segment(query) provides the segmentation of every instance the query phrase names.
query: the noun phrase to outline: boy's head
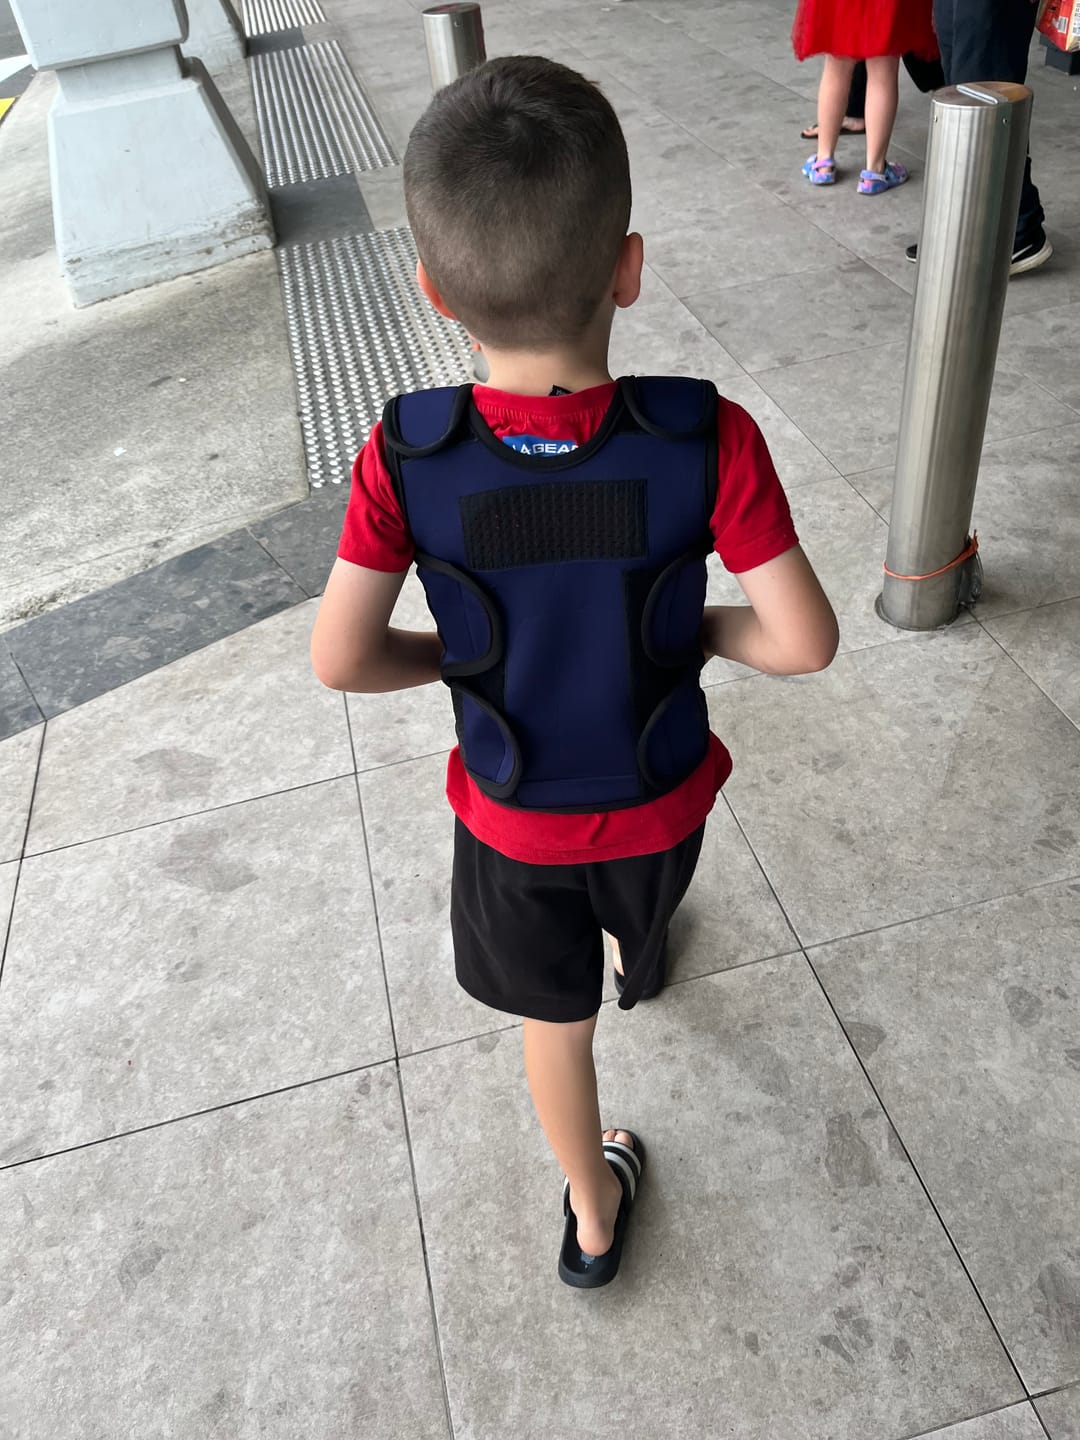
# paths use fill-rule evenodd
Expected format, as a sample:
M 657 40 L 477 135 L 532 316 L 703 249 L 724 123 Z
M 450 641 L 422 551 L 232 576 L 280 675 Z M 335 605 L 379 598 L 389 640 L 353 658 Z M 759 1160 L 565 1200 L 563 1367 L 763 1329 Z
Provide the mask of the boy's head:
M 574 71 L 545 58 L 515 56 L 489 61 L 438 92 L 412 132 L 404 161 L 405 199 L 422 266 L 447 307 L 479 341 L 498 349 L 540 351 L 575 342 L 587 331 L 611 285 L 629 223 L 631 192 L 627 149 L 616 115 L 597 87 Z

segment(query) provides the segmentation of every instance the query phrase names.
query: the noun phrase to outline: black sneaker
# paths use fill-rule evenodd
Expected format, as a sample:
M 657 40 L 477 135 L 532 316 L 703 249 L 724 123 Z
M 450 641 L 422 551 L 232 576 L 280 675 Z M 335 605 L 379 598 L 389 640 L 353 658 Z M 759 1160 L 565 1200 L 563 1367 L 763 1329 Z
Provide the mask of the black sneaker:
M 1033 270 L 1039 267 L 1052 257 L 1053 249 L 1041 227 L 1028 243 L 1016 245 L 1013 251 L 1009 276 L 1013 276 Z
M 1009 274 L 1012 276 L 1036 269 L 1052 257 L 1053 249 L 1041 228 L 1031 241 L 1022 245 L 1017 245 L 1013 252 Z M 905 251 L 906 259 L 915 264 L 918 258 L 918 244 L 910 244 Z

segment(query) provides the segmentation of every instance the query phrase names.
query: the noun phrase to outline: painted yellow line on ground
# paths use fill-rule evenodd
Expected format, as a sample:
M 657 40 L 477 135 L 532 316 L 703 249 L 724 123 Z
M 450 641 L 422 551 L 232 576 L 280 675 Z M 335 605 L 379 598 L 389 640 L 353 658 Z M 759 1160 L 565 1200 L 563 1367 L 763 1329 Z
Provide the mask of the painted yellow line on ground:
M 2 120 L 7 111 L 15 102 L 14 98 L 0 98 L 0 122 Z

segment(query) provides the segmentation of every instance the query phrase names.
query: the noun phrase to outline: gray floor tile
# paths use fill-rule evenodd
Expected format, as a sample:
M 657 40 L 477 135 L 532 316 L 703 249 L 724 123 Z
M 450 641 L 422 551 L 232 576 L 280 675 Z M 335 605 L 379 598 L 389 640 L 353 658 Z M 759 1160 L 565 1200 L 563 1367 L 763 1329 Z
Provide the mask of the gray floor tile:
M 823 675 L 786 681 L 760 677 L 710 690 L 710 710 L 736 761 L 728 797 L 803 943 L 816 943 L 1080 872 L 1080 733 L 978 626 L 968 625 L 840 656 Z
M 130 1436 L 227 1437 L 231 1440 L 296 1440 L 297 1436 L 375 1440 L 449 1440 L 396 1079 L 389 1067 L 262 1100 L 7 1172 L 0 1179 L 4 1223 L 0 1230 L 7 1305 L 0 1351 L 10 1435 L 23 1440 Z
M 343 698 L 318 685 L 307 659 L 307 643 L 316 607 L 302 605 L 220 642 L 50 722 L 32 821 L 30 849 L 42 850 L 348 773 L 353 769 Z
M 14 662 L 4 645 L 0 642 L 0 742 L 9 737 L 40 723 L 43 718 L 41 712 Z
M 844 478 L 837 477 L 796 490 L 791 497 L 793 517 L 800 540 L 832 603 L 840 625 L 840 653 L 903 638 L 903 632 L 892 629 L 875 614 L 874 601 L 880 592 L 888 530 L 881 518 Z M 710 575 L 709 604 L 743 603 L 743 595 L 736 578 L 714 565 Z M 744 676 L 751 673 L 740 666 L 735 672 Z
M 383 695 L 349 695 L 347 700 L 358 771 L 362 772 L 408 760 L 449 751 L 456 742 L 455 724 L 451 697 L 445 685 L 433 684 Z
M 994 1413 L 931 1432 L 921 1440 L 1045 1440 L 1045 1434 L 1035 1413 L 1028 1404 L 1008 1408 Z
M 1077 936 L 1080 932 L 1080 883 L 1073 881 L 830 945 L 811 955 L 835 1008 L 849 1031 L 1029 1390 L 1036 1391 L 1074 1381 L 1080 1373 L 1080 1195 L 1074 1182 L 1080 1155 L 1080 998 L 1076 983 Z
M 598 1028 L 598 1064 L 604 1118 L 638 1128 L 650 1157 L 620 1277 L 610 1289 L 590 1296 L 570 1291 L 555 1276 L 561 1221 L 559 1176 L 530 1110 L 516 1031 L 405 1059 L 402 1074 L 452 1415 L 458 1440 L 514 1435 L 526 1440 L 585 1431 L 601 1440 L 630 1435 L 805 1440 L 842 1436 L 895 1436 L 1023 1398 L 989 1326 L 804 961 L 795 957 L 688 983 L 628 1015 L 608 1006 Z M 485 1242 L 492 1224 L 500 1230 L 497 1248 Z
M 984 626 L 1004 647 L 1021 667 L 1076 724 L 1080 727 L 1080 598 L 989 621 Z
M 0 997 L 0 1091 L 7 1099 L 0 1121 L 0 1153 L 10 1162 L 391 1057 L 393 1048 L 354 779 L 350 777 L 28 859 L 23 864 Z
M 22 852 L 44 730 L 40 725 L 0 742 L 0 862 L 17 858 Z
M 406 1053 L 477 1035 L 518 1021 L 473 1001 L 456 983 L 449 923 L 449 897 L 453 842 L 453 816 L 443 796 L 446 761 L 441 755 L 360 776 L 383 950 L 399 1051 Z M 672 926 L 669 977 L 675 982 L 793 950 L 796 943 L 780 909 L 722 799 L 710 817 L 696 878 Z M 608 999 L 614 994 L 609 973 L 605 981 Z
M 446 757 L 436 756 L 360 775 L 360 785 L 383 955 L 399 1052 L 406 1053 L 517 1023 L 515 1017 L 502 1015 L 474 1001 L 456 983 L 449 919 L 449 895 L 452 858 L 454 817 L 445 799 Z
M 751 373 L 906 339 L 910 323 L 910 303 L 891 281 L 860 260 L 853 258 L 838 267 L 685 297 L 688 306 L 743 367 Z
M 681 297 L 835 266 L 850 258 L 849 253 L 807 219 L 762 191 L 758 198 L 727 208 L 721 221 L 694 223 L 675 216 L 661 229 L 647 235 L 647 261 L 676 295 Z
M 1080 595 L 1080 488 L 1077 484 L 1077 457 L 1080 444 L 1080 423 L 990 443 L 984 447 L 972 519 L 979 532 L 984 570 L 984 587 L 978 610 L 981 616 L 995 615 Z
M 347 475 L 343 484 L 325 486 L 297 505 L 281 511 L 250 527 L 252 533 L 308 596 L 321 595 L 335 559 L 350 488 Z
M 761 428 L 785 490 L 822 479 L 834 477 L 837 473 L 835 468 L 750 376 L 723 378 L 719 386 L 721 393 L 747 410 Z
M 1003 326 L 1001 343 L 1010 365 L 1035 379 L 1066 406 L 1080 410 L 1080 339 L 1077 332 L 1080 325 L 1080 302 L 1075 304 L 1007 317 Z M 1059 416 L 1059 424 L 1070 418 L 1067 412 Z
M 1051 1440 L 1080 1440 L 1080 1386 L 1074 1386 L 1038 1400 L 1035 1404 Z
M 9 631 L 5 637 L 46 717 L 53 717 L 297 603 L 306 596 L 246 530 L 209 543 Z
M 624 374 L 671 374 L 692 375 L 720 382 L 727 376 L 740 376 L 744 373 L 728 353 L 686 309 L 648 265 L 644 273 L 641 297 L 633 306 L 616 312 L 609 362 L 610 373 L 616 376 Z
M 812 361 L 758 373 L 755 378 L 805 434 L 843 474 L 857 473 L 894 463 L 906 357 L 906 341 L 833 356 L 827 366 Z M 986 432 L 988 442 L 1024 434 L 1062 424 L 1073 417 L 1038 384 L 1002 366 L 1014 363 L 1014 355 L 1005 353 L 997 372 Z

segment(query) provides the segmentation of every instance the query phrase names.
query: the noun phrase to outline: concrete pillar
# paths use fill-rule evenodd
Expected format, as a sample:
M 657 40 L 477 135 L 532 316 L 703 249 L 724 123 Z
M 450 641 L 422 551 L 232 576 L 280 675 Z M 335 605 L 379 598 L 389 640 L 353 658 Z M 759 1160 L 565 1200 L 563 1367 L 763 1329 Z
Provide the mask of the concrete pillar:
M 11 0 L 32 64 L 56 71 L 60 89 L 48 117 L 55 236 L 62 269 L 77 307 L 271 246 L 274 238 L 261 173 L 240 131 L 199 61 L 184 62 L 177 47 L 187 37 L 187 16 L 181 0 Z
M 244 59 L 245 49 L 240 23 L 231 0 L 185 0 L 189 24 L 188 36 L 181 48 L 185 57 L 200 59 L 209 71 L 216 72 Z

